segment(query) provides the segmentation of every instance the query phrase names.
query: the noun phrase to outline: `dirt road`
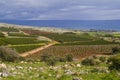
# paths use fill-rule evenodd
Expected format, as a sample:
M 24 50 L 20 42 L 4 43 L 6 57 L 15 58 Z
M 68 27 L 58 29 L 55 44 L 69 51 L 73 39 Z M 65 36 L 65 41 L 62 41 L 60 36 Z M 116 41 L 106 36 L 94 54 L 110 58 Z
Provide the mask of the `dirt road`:
M 52 42 L 54 43 L 51 43 L 42 47 L 36 49 L 23 53 L 20 54 L 21 57 L 26 57 L 30 55 L 34 54 L 47 48 L 56 44 L 56 42 Z

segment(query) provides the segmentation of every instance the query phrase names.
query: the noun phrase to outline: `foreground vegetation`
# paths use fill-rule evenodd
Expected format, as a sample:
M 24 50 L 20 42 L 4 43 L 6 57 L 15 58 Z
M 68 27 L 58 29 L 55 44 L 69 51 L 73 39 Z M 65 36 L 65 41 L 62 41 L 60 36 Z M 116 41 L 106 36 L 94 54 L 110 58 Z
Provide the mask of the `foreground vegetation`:
M 17 62 L 18 63 L 4 62 L 0 62 L 0 73 L 5 74 L 1 76 L 1 79 L 4 80 L 37 80 L 119 80 L 120 78 L 119 73 L 120 75 L 119 69 L 120 71 L 120 67 L 117 65 L 120 65 L 120 56 L 117 55 L 109 58 L 108 56 L 93 56 L 83 59 L 85 60 L 72 62 L 67 61 L 59 62 L 57 60 L 57 62 L 52 58 L 51 60 L 51 57 L 47 58 L 49 62 L 43 61 L 34 61 L 30 60 Z M 49 61 L 53 60 L 52 61 L 54 60 L 56 63 L 54 65 L 50 65 L 53 64 Z M 3 66 L 1 68 L 1 65 L 5 65 Z M 49 63 L 51 64 L 48 64 Z

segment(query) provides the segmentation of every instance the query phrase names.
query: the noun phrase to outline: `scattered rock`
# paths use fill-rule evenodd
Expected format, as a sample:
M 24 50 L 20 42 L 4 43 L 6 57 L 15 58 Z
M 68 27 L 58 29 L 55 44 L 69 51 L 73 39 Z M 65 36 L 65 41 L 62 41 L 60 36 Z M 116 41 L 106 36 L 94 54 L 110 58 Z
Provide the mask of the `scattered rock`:
M 77 64 L 77 67 L 81 67 L 81 65 L 79 64 Z
M 81 78 L 74 78 L 71 80 L 84 80 Z
M 7 66 L 3 63 L 1 64 L 0 65 L 0 77 L 5 77 L 9 76 L 9 72 L 7 70 Z

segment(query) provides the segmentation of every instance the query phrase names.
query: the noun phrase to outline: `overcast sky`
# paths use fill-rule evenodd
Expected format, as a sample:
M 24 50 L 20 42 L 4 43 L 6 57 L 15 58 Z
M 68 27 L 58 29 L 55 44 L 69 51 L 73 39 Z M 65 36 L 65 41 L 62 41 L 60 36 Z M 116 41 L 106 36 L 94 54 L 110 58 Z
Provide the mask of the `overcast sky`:
M 0 0 L 0 19 L 9 19 L 32 20 L 107 20 L 120 19 L 120 0 Z

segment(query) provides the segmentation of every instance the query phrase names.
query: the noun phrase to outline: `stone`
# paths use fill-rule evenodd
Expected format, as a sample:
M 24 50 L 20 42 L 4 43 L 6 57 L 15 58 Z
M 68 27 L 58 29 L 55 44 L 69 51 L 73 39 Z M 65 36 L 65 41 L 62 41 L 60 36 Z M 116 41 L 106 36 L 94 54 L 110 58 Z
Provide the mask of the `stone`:
M 81 67 L 81 65 L 79 64 L 77 64 L 77 67 Z
M 78 78 L 74 78 L 71 80 L 81 80 Z

